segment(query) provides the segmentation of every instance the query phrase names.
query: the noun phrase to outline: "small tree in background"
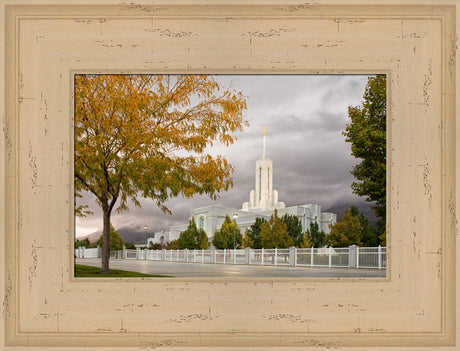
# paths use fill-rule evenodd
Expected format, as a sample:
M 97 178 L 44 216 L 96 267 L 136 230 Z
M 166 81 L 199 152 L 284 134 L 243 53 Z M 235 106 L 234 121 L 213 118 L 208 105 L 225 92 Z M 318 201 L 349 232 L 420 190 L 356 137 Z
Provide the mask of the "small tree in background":
M 310 229 L 305 232 L 304 238 L 303 247 L 312 247 L 312 246 L 317 248 L 322 247 L 325 245 L 325 240 L 326 234 L 322 231 L 319 230 L 319 226 L 317 222 L 310 222 Z M 308 244 L 311 246 L 304 246 Z
M 170 250 L 177 250 L 181 249 L 178 242 L 179 240 L 180 239 L 176 239 L 171 241 L 167 243 L 166 242 L 165 249 Z
M 166 245 L 159 243 L 154 243 L 150 242 L 148 248 L 148 249 L 157 250 L 161 250 L 166 248 Z
M 233 249 L 234 245 L 234 235 L 235 223 L 231 220 L 229 216 L 227 215 L 220 229 L 215 232 L 212 243 L 218 249 Z M 243 238 L 240 230 L 236 224 L 236 231 L 235 238 L 236 248 L 241 247 Z
M 260 233 L 262 245 L 263 248 L 287 248 L 293 246 L 294 243 L 292 238 L 289 235 L 287 229 L 287 225 L 281 222 L 280 218 L 277 214 L 277 210 L 275 210 L 274 214 L 271 216 L 269 221 L 262 224 Z
M 380 245 L 385 246 L 386 246 L 386 229 L 380 236 L 379 234 L 379 238 L 378 236 L 380 243 Z
M 136 249 L 135 245 L 132 243 L 125 243 L 126 250 L 127 249 Z
M 203 229 L 198 229 L 195 222 L 193 218 L 189 222 L 189 226 L 185 231 L 181 232 L 177 242 L 179 249 L 207 249 L 209 244 L 208 243 L 208 238 L 206 234 Z
M 300 246 L 302 248 L 309 248 L 313 247 L 313 245 L 311 241 L 310 240 L 309 236 L 306 234 L 305 234 L 302 242 Z
M 114 225 L 110 225 L 110 235 L 109 244 L 110 250 L 122 250 L 124 244 L 123 240 L 115 230 L 113 226 Z M 101 235 L 97 243 L 98 246 L 103 247 L 103 243 L 104 235 Z
M 82 240 L 77 240 L 74 245 L 75 249 L 76 248 L 83 246 L 87 248 L 90 246 L 90 243 L 88 238 L 86 238 Z
M 361 246 L 360 237 L 363 228 L 362 227 L 358 218 L 352 215 L 350 209 L 347 209 L 344 214 L 341 220 L 336 223 L 337 224 L 331 226 L 331 230 L 329 234 L 325 238 L 326 244 L 335 247 L 347 247 L 351 245 L 356 245 Z
M 245 234 L 242 241 L 242 247 L 245 248 L 254 248 L 255 244 L 253 240 L 249 237 L 248 233 L 248 229 L 246 229 Z
M 363 229 L 360 236 L 360 240 L 363 246 L 368 247 L 375 247 L 379 245 L 380 241 L 379 236 L 377 232 L 377 229 L 373 226 L 362 212 L 360 212 L 356 206 L 351 206 L 350 211 L 353 216 L 358 218 L 361 225 Z
M 293 240 L 294 246 L 299 247 L 303 241 L 303 238 L 302 227 L 301 223 L 296 215 L 288 214 L 286 214 L 281 217 L 281 222 L 287 226 L 287 230 L 288 234 Z
M 260 235 L 261 229 L 261 225 L 267 221 L 264 218 L 256 217 L 255 222 L 247 229 L 246 236 L 247 237 L 253 242 L 253 246 L 251 246 L 252 248 L 257 249 L 261 249 L 262 247 L 262 240 Z

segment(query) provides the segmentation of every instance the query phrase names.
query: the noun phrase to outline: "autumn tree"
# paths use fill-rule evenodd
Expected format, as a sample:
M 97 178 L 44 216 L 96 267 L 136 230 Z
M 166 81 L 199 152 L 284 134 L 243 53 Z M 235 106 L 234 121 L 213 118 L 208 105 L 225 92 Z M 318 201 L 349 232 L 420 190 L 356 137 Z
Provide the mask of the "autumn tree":
M 251 241 L 253 243 L 251 247 L 255 249 L 261 249 L 262 247 L 262 242 L 260 234 L 261 229 L 261 225 L 267 221 L 264 218 L 256 217 L 255 222 L 247 229 L 246 233 L 246 237 L 248 237 Z
M 308 235 L 306 233 L 303 238 L 303 240 L 300 246 L 300 248 L 310 248 L 314 247 L 314 246 L 311 241 Z
M 246 229 L 245 234 L 243 237 L 242 243 L 242 247 L 245 248 L 254 248 L 255 244 L 253 240 L 248 235 L 248 229 Z
M 287 248 L 293 246 L 294 243 L 293 240 L 289 235 L 287 231 L 287 225 L 283 223 L 280 218 L 277 214 L 277 210 L 272 214 L 269 221 L 261 224 L 261 232 L 260 232 L 262 247 L 270 249 L 271 248 Z
M 180 233 L 178 240 L 178 249 L 208 249 L 208 237 L 203 229 L 198 229 L 195 222 L 193 218 L 189 222 L 189 224 L 186 230 Z
M 113 210 L 120 212 L 128 210 L 128 199 L 136 206 L 141 206 L 138 197 L 151 198 L 164 213 L 172 213 L 164 204 L 168 198 L 181 195 L 188 198 L 196 194 L 205 194 L 214 199 L 222 192 L 232 186 L 232 166 L 223 156 L 211 156 L 205 152 L 206 147 L 216 142 L 220 142 L 227 146 L 234 142 L 233 132 L 242 130 L 247 123 L 242 117 L 246 106 L 245 98 L 241 93 L 222 89 L 212 76 L 202 75 L 75 75 L 75 189 L 78 196 L 83 190 L 92 193 L 102 210 L 104 245 L 102 249 L 102 273 L 109 273 L 109 252 L 110 220 Z M 77 214 L 84 214 L 84 209 L 77 206 Z
M 220 229 L 215 232 L 212 242 L 215 248 L 220 249 L 234 249 L 234 237 L 235 239 L 235 248 L 241 247 L 243 238 L 240 230 L 235 222 L 231 220 L 229 216 L 227 215 Z
M 346 127 L 343 133 L 346 137 L 346 141 L 351 143 L 351 152 L 353 156 L 362 160 L 360 163 L 355 166 L 351 172 L 356 179 L 352 184 L 352 188 L 354 193 L 360 196 L 365 196 L 367 201 L 374 202 L 373 209 L 379 220 L 379 233 L 383 232 L 385 228 L 386 214 L 386 75 L 377 75 L 374 77 L 369 77 L 363 98 L 362 106 L 348 107 L 348 114 L 351 121 Z
M 325 238 L 325 243 L 330 246 L 337 247 L 347 247 L 351 245 L 356 245 L 361 246 L 360 237 L 362 231 L 362 227 L 358 218 L 358 217 L 352 215 L 350 209 L 347 209 L 344 214 L 340 221 L 333 225 L 332 224 L 330 232 Z
M 179 243 L 179 239 L 176 239 L 171 241 L 167 243 L 166 242 L 165 249 L 170 250 L 176 250 L 180 249 Z
M 302 226 L 300 221 L 296 215 L 288 214 L 286 214 L 281 217 L 281 222 L 287 226 L 287 230 L 288 234 L 293 240 L 294 246 L 299 247 L 303 241 L 303 237 Z

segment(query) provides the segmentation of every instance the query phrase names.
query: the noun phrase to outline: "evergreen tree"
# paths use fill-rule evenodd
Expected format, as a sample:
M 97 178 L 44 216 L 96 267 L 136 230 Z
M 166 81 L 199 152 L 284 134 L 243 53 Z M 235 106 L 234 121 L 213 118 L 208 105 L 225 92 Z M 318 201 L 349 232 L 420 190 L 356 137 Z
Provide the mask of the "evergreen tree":
M 325 239 L 326 235 L 324 232 L 319 230 L 319 226 L 317 222 L 310 222 L 310 229 L 306 231 L 304 240 L 303 245 L 304 247 L 310 247 L 312 246 L 317 248 L 322 247 L 325 245 Z M 310 243 L 310 246 L 304 246 L 309 243 Z M 307 239 L 308 241 L 305 240 Z
M 288 234 L 293 240 L 294 246 L 299 247 L 303 241 L 303 238 L 302 227 L 301 223 L 296 215 L 295 215 L 286 214 L 281 217 L 281 222 L 287 226 L 287 230 Z
M 355 166 L 351 172 L 356 179 L 352 184 L 352 188 L 354 193 L 360 196 L 366 196 L 366 201 L 375 202 L 373 209 L 378 219 L 378 234 L 382 233 L 385 229 L 386 213 L 386 75 L 378 75 L 369 78 L 363 98 L 362 107 L 349 107 L 348 114 L 352 122 L 347 125 L 343 133 L 346 137 L 346 141 L 351 143 L 351 152 L 354 157 L 362 159 L 360 163 Z
M 120 250 L 122 249 L 124 244 L 123 240 L 118 234 L 115 230 L 111 223 L 110 226 L 110 233 L 109 246 L 110 250 Z M 101 235 L 97 243 L 98 246 L 103 247 L 103 235 Z
M 293 246 L 294 243 L 292 238 L 289 235 L 287 229 L 287 225 L 281 222 L 280 218 L 277 214 L 277 210 L 275 210 L 274 214 L 271 216 L 269 221 L 261 224 L 261 232 L 260 232 L 262 247 L 270 249 L 271 248 L 287 248 Z
M 261 225 L 267 221 L 263 218 L 257 217 L 254 223 L 248 228 L 246 235 L 248 237 L 252 240 L 253 244 L 252 248 L 257 249 L 261 249 L 262 247 L 262 243 L 260 233 L 261 229 Z
M 326 235 L 325 240 L 326 244 L 335 247 L 347 247 L 351 245 L 355 245 L 362 246 L 360 239 L 361 233 L 363 229 L 358 218 L 352 215 L 350 209 L 347 209 L 341 220 L 331 227 L 330 234 Z
M 195 222 L 193 218 L 189 222 L 189 224 L 186 230 L 180 233 L 180 235 L 177 241 L 177 245 L 179 249 L 208 249 L 208 238 L 206 234 L 203 229 L 198 229 Z
M 240 230 L 236 224 L 236 233 L 235 230 L 235 223 L 231 220 L 229 216 L 227 215 L 220 229 L 215 232 L 214 237 L 212 241 L 213 245 L 218 249 L 234 249 L 234 233 L 235 235 L 235 244 L 236 248 L 241 247 L 242 241 L 243 239 Z
M 380 242 L 376 227 L 369 223 L 368 219 L 361 211 L 360 213 L 356 206 L 351 206 L 350 211 L 353 216 L 358 218 L 361 225 L 363 229 L 360 236 L 360 240 L 363 246 L 368 247 L 374 247 L 378 246 Z

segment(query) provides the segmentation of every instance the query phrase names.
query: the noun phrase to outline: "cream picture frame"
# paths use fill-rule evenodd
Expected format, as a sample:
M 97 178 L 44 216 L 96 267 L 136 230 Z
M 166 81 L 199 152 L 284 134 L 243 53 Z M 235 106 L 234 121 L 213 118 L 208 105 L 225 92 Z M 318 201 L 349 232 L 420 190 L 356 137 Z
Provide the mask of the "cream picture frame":
M 101 346 L 111 350 L 140 349 L 233 349 L 239 347 L 252 350 L 319 349 L 336 348 L 370 350 L 388 350 L 403 346 L 410 350 L 459 350 L 459 261 L 455 258 L 460 249 L 458 240 L 459 160 L 458 94 L 456 87 L 459 71 L 456 64 L 459 1 L 411 1 L 329 0 L 306 3 L 299 1 L 141 1 L 133 3 L 106 1 L 63 1 L 39 0 L 30 2 L 2 0 L 0 10 L 3 21 L 2 64 L 5 79 L 1 81 L 2 130 L 0 141 L 0 286 L 2 293 L 2 311 L 0 319 L 0 346 L 4 350 L 47 349 L 95 349 Z M 214 278 L 74 279 L 73 274 L 74 209 L 73 174 L 73 75 L 77 73 L 144 73 L 387 74 L 387 229 L 388 265 L 386 278 L 326 278 L 274 279 Z

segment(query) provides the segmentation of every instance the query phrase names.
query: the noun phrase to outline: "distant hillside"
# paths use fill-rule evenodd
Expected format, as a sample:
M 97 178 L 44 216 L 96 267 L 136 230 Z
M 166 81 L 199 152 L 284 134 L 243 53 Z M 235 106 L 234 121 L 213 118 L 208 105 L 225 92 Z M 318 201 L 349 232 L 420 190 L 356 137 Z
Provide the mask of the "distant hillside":
M 153 236 L 153 233 L 148 231 L 145 233 L 143 227 L 124 227 L 116 230 L 125 243 L 130 243 L 134 244 L 139 243 L 144 243 L 146 233 L 147 238 Z M 88 238 L 91 243 L 97 242 L 102 234 L 102 231 L 98 231 L 79 238 L 81 240 Z
M 373 205 L 368 203 L 367 203 L 364 203 L 360 204 L 352 204 L 357 207 L 359 211 L 363 213 L 366 218 L 368 218 L 369 222 L 373 224 L 377 223 L 377 219 L 371 207 Z M 337 215 L 337 220 L 340 220 L 345 212 L 345 211 L 351 207 L 351 204 L 343 204 L 339 205 L 335 205 L 327 209 L 324 209 L 325 212 L 329 212 L 336 213 Z

